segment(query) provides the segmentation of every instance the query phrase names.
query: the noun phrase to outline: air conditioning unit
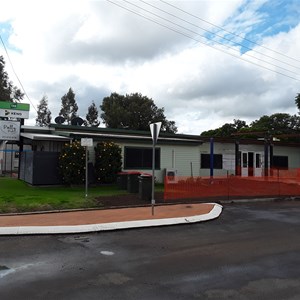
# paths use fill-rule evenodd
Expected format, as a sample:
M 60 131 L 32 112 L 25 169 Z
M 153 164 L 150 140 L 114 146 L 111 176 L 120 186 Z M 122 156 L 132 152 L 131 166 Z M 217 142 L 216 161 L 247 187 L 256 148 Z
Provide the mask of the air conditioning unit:
M 165 172 L 165 177 L 166 183 L 178 183 L 178 170 L 174 169 L 166 169 Z

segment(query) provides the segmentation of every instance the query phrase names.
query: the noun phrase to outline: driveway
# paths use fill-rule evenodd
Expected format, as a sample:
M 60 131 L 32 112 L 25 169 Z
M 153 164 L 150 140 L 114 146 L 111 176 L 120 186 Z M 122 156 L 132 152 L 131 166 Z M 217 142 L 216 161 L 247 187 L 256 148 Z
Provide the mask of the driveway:
M 94 233 L 92 234 L 0 237 L 0 300 L 11 299 L 175 299 L 273 299 L 295 300 L 300 298 L 300 202 L 292 202 L 237 204 L 226 204 L 221 215 L 217 220 L 195 224 Z

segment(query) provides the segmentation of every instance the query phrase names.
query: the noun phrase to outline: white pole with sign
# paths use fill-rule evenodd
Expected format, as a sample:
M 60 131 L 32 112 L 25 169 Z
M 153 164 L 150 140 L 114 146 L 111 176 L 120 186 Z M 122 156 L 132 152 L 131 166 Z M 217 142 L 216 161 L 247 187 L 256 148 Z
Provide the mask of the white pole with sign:
M 158 138 L 162 122 L 158 122 L 156 123 L 154 123 L 150 124 L 150 129 L 153 143 L 152 154 L 152 198 L 151 203 L 152 211 L 152 215 L 154 215 L 154 211 L 155 199 L 154 195 L 155 183 L 155 147 L 157 143 Z
M 88 147 L 92 147 L 93 145 L 93 139 L 91 138 L 82 138 L 81 141 L 81 146 L 84 146 L 85 148 L 85 159 L 86 157 L 85 168 L 86 173 L 85 184 L 85 197 L 89 196 L 88 195 Z

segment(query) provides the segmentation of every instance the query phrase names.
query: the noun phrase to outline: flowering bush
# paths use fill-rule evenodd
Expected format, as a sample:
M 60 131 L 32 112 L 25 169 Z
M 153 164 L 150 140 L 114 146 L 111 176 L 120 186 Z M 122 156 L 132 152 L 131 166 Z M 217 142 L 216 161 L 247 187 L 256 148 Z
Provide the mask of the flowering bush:
M 85 179 L 85 147 L 81 146 L 80 141 L 75 141 L 70 144 L 65 144 L 60 154 L 59 158 L 59 162 L 60 172 L 62 176 L 64 182 L 68 184 L 80 184 L 84 183 Z
M 95 172 L 97 180 L 103 183 L 112 183 L 116 181 L 117 173 L 121 171 L 122 161 L 121 148 L 116 144 L 112 142 L 99 142 L 95 148 Z

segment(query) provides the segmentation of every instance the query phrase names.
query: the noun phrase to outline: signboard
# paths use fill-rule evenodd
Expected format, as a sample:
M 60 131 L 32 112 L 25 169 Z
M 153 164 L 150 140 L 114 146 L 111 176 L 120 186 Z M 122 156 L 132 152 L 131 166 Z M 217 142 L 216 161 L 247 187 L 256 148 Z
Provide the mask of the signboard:
M 1 120 L 0 121 L 0 140 L 4 140 L 19 141 L 20 135 L 20 122 Z
M 150 124 L 150 128 L 152 139 L 154 143 L 155 144 L 156 144 L 159 134 L 161 126 L 162 123 L 160 122 L 156 122 L 158 123 L 152 123 Z
M 93 145 L 93 139 L 91 138 L 81 138 L 81 146 L 92 147 Z
M 0 117 L 17 118 L 28 119 L 29 117 L 29 111 L 14 110 L 0 109 Z
M 20 103 L 8 102 L 4 101 L 0 101 L 0 117 L 16 118 L 20 118 L 25 119 L 29 118 L 29 114 L 30 106 L 29 104 Z

